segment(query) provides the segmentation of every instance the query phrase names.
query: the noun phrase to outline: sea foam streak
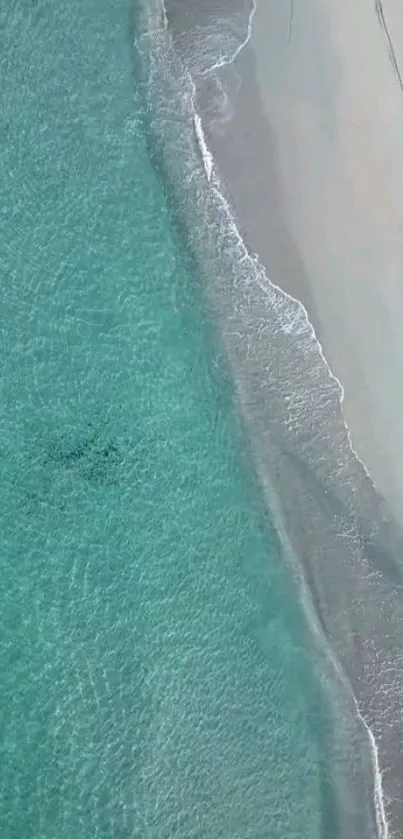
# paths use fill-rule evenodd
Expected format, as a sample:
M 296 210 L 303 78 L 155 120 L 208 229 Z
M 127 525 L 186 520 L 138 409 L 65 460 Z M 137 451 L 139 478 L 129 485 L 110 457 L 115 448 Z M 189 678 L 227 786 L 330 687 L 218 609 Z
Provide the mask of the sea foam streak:
M 247 264 L 252 269 L 250 273 L 261 292 L 277 315 L 276 320 L 277 326 L 286 335 L 304 338 L 311 347 L 315 346 L 316 364 L 319 358 L 321 366 L 326 370 L 331 392 L 337 392 L 340 407 L 343 403 L 344 391 L 341 383 L 331 370 L 303 305 L 269 280 L 257 257 L 250 254 L 240 234 L 229 204 L 225 197 L 224 190 L 215 170 L 213 157 L 208 147 L 203 130 L 201 117 L 197 112 L 195 105 L 196 87 L 187 70 L 188 94 L 183 93 L 183 99 L 191 109 L 194 133 L 202 160 L 205 176 L 221 208 L 223 221 L 230 230 L 238 265 Z M 357 715 L 366 733 L 371 752 L 374 780 L 374 805 L 379 839 L 388 839 L 389 831 L 382 795 L 382 776 L 379 764 L 378 751 L 373 732 L 362 715 L 354 696 L 354 703 Z M 233 62 L 250 38 L 256 6 L 253 2 L 247 25 L 245 38 L 236 50 L 226 57 L 222 55 L 208 70 L 204 69 L 201 75 L 205 75 Z M 348 441 L 351 455 L 373 486 L 371 478 L 365 466 L 353 449 L 350 431 L 343 417 L 344 431 Z M 156 28 L 152 27 L 152 34 L 158 34 L 159 29 L 166 37 L 167 17 L 165 8 L 161 2 L 159 14 L 155 15 Z M 339 679 L 351 694 L 352 688 L 335 654 L 330 650 L 332 662 Z M 328 642 L 312 610 L 308 608 L 308 615 L 316 633 L 321 634 L 323 643 L 329 648 Z M 185 169 L 184 180 L 190 182 L 194 176 Z M 291 403 L 294 395 L 290 393 L 288 399 Z
M 202 157 L 207 180 L 210 182 L 212 178 L 214 162 L 213 157 L 207 146 L 200 116 L 195 109 L 194 118 L 194 123 L 195 131 L 199 146 Z

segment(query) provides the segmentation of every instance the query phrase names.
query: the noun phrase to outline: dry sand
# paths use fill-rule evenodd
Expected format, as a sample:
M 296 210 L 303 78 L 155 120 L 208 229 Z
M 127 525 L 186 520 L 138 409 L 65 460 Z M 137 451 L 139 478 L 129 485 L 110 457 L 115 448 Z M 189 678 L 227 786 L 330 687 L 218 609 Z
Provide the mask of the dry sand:
M 258 0 L 251 39 L 262 106 L 277 151 L 276 173 L 280 183 L 282 220 L 299 254 L 303 269 L 296 281 L 292 271 L 288 282 L 286 257 L 280 258 L 275 279 L 283 288 L 303 300 L 321 338 L 327 358 L 345 388 L 345 415 L 352 432 L 353 444 L 397 516 L 403 523 L 403 92 L 398 73 L 400 61 L 403 74 L 403 12 L 398 0 L 384 0 L 383 11 L 369 0 L 340 3 L 336 0 Z

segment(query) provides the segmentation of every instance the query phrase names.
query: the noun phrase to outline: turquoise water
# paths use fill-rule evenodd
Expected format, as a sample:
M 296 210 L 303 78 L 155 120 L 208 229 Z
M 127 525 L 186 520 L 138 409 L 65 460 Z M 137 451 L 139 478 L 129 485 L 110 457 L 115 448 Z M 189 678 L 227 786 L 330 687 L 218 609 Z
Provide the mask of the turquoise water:
M 3 291 L 0 317 L 2 344 L 0 429 L 2 610 L 0 619 L 1 735 L 0 834 L 6 839 L 110 839 L 316 837 L 321 830 L 322 763 L 317 703 L 304 626 L 276 538 L 251 471 L 226 369 L 199 292 L 195 268 L 171 221 L 164 191 L 149 161 L 131 66 L 128 27 L 130 4 L 124 0 L 73 2 L 11 2 L 0 13 L 2 146 L 0 264 Z

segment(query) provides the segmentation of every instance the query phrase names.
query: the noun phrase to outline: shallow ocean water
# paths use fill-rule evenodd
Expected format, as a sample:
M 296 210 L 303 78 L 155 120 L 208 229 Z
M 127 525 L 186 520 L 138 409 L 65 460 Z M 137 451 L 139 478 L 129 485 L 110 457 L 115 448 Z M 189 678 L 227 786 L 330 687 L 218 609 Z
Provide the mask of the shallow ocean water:
M 322 740 L 324 714 L 311 663 L 307 628 L 251 465 L 233 397 L 231 380 L 198 283 L 195 265 L 171 217 L 164 188 L 150 162 L 143 127 L 143 106 L 132 75 L 128 2 L 13 2 L 0 12 L 2 147 L 0 270 L 3 291 L 0 315 L 2 343 L 0 432 L 2 609 L 0 618 L 1 736 L 0 832 L 6 839 L 20 839 L 210 837 L 311 837 L 322 835 L 328 777 Z M 329 837 L 337 827 L 328 820 L 324 834 Z

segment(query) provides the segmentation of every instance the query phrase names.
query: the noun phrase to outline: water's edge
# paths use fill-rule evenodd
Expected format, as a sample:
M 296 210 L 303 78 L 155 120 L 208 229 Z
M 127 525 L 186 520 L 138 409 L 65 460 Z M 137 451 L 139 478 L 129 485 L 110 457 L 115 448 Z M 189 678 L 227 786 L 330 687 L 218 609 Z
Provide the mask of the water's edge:
M 303 306 L 270 282 L 255 257 L 249 254 L 237 229 L 204 136 L 201 116 L 194 110 L 196 84 L 184 69 L 171 43 L 166 8 L 148 3 L 141 7 L 136 25 L 135 74 L 143 88 L 147 111 L 150 154 L 169 189 L 177 217 L 202 269 L 202 279 L 233 370 L 241 409 L 255 454 L 258 471 L 283 541 L 299 581 L 317 645 L 339 685 L 345 703 L 357 720 L 354 733 L 348 723 L 340 754 L 350 759 L 356 784 L 357 766 L 362 769 L 362 788 L 357 790 L 363 818 L 340 829 L 340 836 L 368 836 L 368 824 L 373 821 L 373 834 L 386 839 L 393 826 L 394 816 L 388 828 L 382 793 L 381 767 L 390 769 L 388 799 L 393 801 L 393 775 L 398 757 L 388 747 L 372 691 L 385 671 L 391 644 L 381 647 L 394 628 L 401 604 L 401 535 L 389 517 L 368 473 L 353 451 L 342 411 L 343 390 L 339 381 L 331 373 Z M 384 603 L 370 636 L 361 607 L 351 615 L 350 603 L 358 596 L 364 605 Z M 231 60 L 249 40 L 254 11 L 253 7 L 245 26 L 245 35 L 236 49 L 215 64 L 216 68 Z M 399 695 L 398 685 L 382 683 L 392 716 L 395 708 L 389 697 Z M 316 544 L 318 531 L 325 534 L 326 544 Z M 323 559 L 328 563 L 329 578 L 324 580 Z M 368 788 L 364 775 L 369 770 L 373 780 Z M 394 736 L 398 737 L 396 717 L 393 718 Z M 385 654 L 379 668 L 379 649 Z M 296 385 L 296 377 L 302 384 L 303 394 Z M 380 761 L 375 737 L 381 744 Z

